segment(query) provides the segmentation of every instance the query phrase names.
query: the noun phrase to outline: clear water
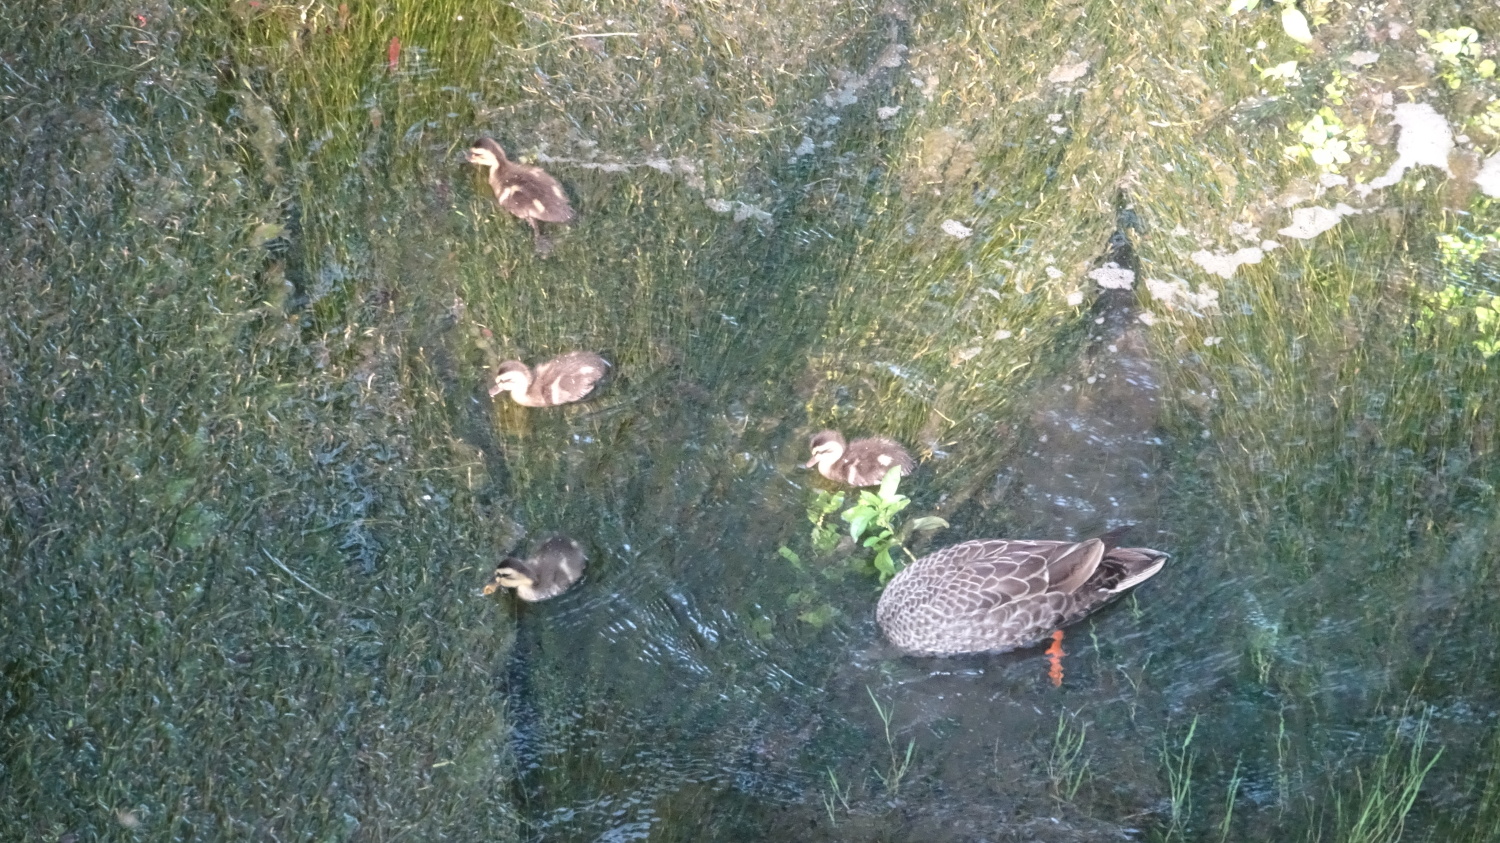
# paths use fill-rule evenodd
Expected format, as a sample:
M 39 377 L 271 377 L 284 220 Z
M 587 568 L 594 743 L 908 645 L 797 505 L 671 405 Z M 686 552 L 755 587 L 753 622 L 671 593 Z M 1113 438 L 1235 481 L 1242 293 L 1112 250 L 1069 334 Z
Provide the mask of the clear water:
M 520 11 L 524 37 L 462 41 L 447 12 L 406 22 L 403 59 L 348 74 L 311 72 L 327 133 L 281 124 L 249 94 L 221 92 L 193 116 L 182 185 L 167 177 L 168 142 L 122 128 L 85 135 L 60 169 L 37 140 L 25 172 L 59 180 L 51 192 L 10 185 L 40 206 L 91 178 L 133 227 L 101 246 L 110 278 L 126 248 L 153 254 L 130 297 L 62 267 L 27 279 L 55 312 L 81 320 L 51 348 L 53 317 L 11 295 L 6 350 L 58 381 L 51 360 L 98 360 L 99 394 L 40 387 L 4 424 L 35 447 L 13 469 L 14 614 L 27 624 L 5 673 L 33 692 L 12 718 L 28 783 L 56 804 L 110 804 L 109 828 L 174 815 L 187 778 L 258 784 L 266 815 L 294 796 L 326 810 L 328 840 L 460 828 L 487 810 L 530 840 L 1008 840 L 1398 838 L 1352 832 L 1350 816 L 1442 751 L 1415 804 L 1424 831 L 1488 819 L 1495 722 L 1495 388 L 1463 320 L 1423 327 L 1424 296 L 1454 279 L 1493 287 L 1492 263 L 1456 270 L 1431 245 L 1456 197 L 1408 186 L 1324 241 L 1285 244 L 1231 280 L 1206 274 L 1190 254 L 1271 238 L 1282 193 L 1314 190 L 1310 176 L 1279 157 L 1278 128 L 1316 108 L 1315 91 L 1272 96 L 1233 62 L 1261 36 L 1175 7 L 916 7 L 828 1 L 701 8 L 552 4 Z M 874 627 L 875 579 L 810 551 L 808 436 L 828 426 L 901 439 L 919 456 L 908 515 L 940 514 L 952 526 L 911 542 L 914 553 L 973 537 L 1084 538 L 1123 524 L 1174 559 L 1136 593 L 1068 631 L 1060 685 L 1042 651 L 924 660 L 894 653 Z M 481 130 L 562 178 L 580 213 L 576 226 L 548 228 L 550 255 L 537 254 L 525 225 L 500 214 L 461 149 Z M 484 395 L 494 364 L 578 349 L 601 352 L 615 370 L 587 402 L 529 410 Z M 558 531 L 581 541 L 591 565 L 576 589 L 536 606 L 475 593 L 496 560 Z M 87 753 L 138 738 L 142 757 L 208 759 L 210 773 L 179 762 L 131 765 L 117 793 L 79 795 L 42 774 L 63 731 Z M 217 171 L 221 129 L 267 192 L 192 255 L 160 244 L 163 222 L 188 217 L 192 189 L 227 207 L 254 190 Z M 1218 307 L 1099 288 L 1088 273 L 1127 251 L 1142 274 L 1218 293 Z M 84 218 L 66 202 L 13 215 L 74 237 Z M 442 63 L 482 42 L 496 51 L 471 78 L 449 79 Z M 127 500 L 107 518 L 61 517 L 75 468 L 89 509 Z M 308 58 L 342 68 L 353 47 L 311 37 Z M 179 814 L 212 829 L 221 805 L 205 796 Z M 52 676 L 53 643 L 96 661 Z M 66 707 L 34 701 L 90 697 L 89 733 Z M 1329 27 L 1347 45 L 1363 37 L 1353 17 Z M 1204 57 L 1176 84 L 1160 68 Z M 133 201 L 113 202 L 119 181 L 144 185 Z M 53 444 L 58 414 L 81 433 Z M 151 324 L 152 358 L 130 324 Z M 178 410 L 213 421 L 173 427 Z M 122 766 L 113 749 L 87 771 Z

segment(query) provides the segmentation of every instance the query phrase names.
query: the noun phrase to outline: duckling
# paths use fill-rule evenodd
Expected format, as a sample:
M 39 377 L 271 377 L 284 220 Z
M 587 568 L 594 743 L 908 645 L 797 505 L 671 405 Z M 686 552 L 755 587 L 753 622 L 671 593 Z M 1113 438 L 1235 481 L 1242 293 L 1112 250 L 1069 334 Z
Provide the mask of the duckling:
M 509 391 L 513 400 L 518 404 L 530 407 L 546 407 L 579 401 L 590 393 L 597 381 L 604 376 L 610 364 L 597 354 L 591 352 L 575 351 L 558 356 L 537 366 L 534 372 L 519 361 L 505 361 L 498 366 L 489 394 L 493 397 L 504 391 Z
M 911 654 L 935 656 L 1006 651 L 1037 644 L 1057 629 L 1080 620 L 1161 571 L 1169 555 L 1149 548 L 1126 548 L 1115 546 L 1128 527 L 1082 542 L 991 539 L 969 541 L 944 548 L 910 563 L 889 582 L 878 601 L 875 618 L 890 643 Z
M 815 467 L 825 478 L 857 487 L 879 485 L 893 465 L 901 467 L 900 476 L 910 475 L 915 467 L 913 459 L 902 445 L 883 436 L 859 439 L 847 444 L 843 435 L 835 430 L 825 430 L 813 436 L 810 443 L 812 457 L 803 467 Z
M 531 226 L 535 241 L 540 245 L 539 221 L 565 223 L 574 220 L 575 214 L 566 195 L 558 181 L 539 167 L 511 162 L 497 142 L 487 136 L 479 139 L 466 154 L 466 162 L 490 168 L 488 180 L 499 205 Z
M 483 588 L 483 593 L 488 595 L 503 587 L 514 588 L 521 599 L 530 602 L 545 600 L 562 594 L 581 578 L 586 564 L 586 556 L 577 542 L 565 536 L 555 535 L 541 544 L 530 558 L 524 560 L 508 556 L 494 571 L 493 580 Z

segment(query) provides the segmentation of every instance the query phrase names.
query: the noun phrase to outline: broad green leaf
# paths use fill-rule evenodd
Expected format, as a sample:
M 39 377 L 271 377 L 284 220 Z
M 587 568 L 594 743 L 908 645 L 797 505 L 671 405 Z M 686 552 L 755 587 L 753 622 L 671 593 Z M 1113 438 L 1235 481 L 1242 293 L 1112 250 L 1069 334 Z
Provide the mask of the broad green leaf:
M 823 627 L 837 616 L 837 611 L 831 606 L 826 604 L 798 615 L 798 619 L 817 628 Z
M 1301 11 L 1289 5 L 1282 8 L 1281 15 L 1283 28 L 1287 35 L 1300 43 L 1306 44 L 1311 43 L 1313 39 L 1307 19 Z
M 853 517 L 849 519 L 850 527 L 850 537 L 856 541 L 859 541 L 870 524 L 873 521 L 874 513 L 867 510 L 860 510 Z
M 901 468 L 897 465 L 893 465 L 886 473 L 883 478 L 879 488 L 879 498 L 886 500 L 891 499 L 896 493 L 899 483 L 901 475 Z
M 950 526 L 946 520 L 937 516 L 923 516 L 912 520 L 908 525 L 908 529 L 912 532 L 926 531 L 946 528 Z

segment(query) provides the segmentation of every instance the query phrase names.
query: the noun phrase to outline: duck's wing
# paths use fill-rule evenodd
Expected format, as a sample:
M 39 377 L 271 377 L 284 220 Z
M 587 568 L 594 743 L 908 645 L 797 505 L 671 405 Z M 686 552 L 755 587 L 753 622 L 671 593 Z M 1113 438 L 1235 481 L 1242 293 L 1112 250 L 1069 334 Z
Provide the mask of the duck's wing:
M 1096 539 L 1080 542 L 996 539 L 965 542 L 937 551 L 931 564 L 944 571 L 954 590 L 972 595 L 979 605 L 992 607 L 1049 593 L 1071 593 L 1085 583 L 1098 567 L 1104 552 L 1104 545 Z
M 608 363 L 597 355 L 587 352 L 572 352 L 550 361 L 543 367 L 545 371 L 538 378 L 550 398 L 556 403 L 565 403 L 579 400 L 588 394 L 594 386 L 607 372 Z
M 1106 552 L 1090 584 L 1110 593 L 1123 592 L 1145 581 L 1160 571 L 1170 556 L 1166 553 L 1148 548 L 1112 548 Z
M 570 222 L 575 215 L 565 191 L 557 180 L 539 167 L 512 164 L 501 177 L 500 202 L 518 216 L 548 222 Z
M 883 437 L 872 437 L 858 440 L 847 445 L 845 458 L 873 471 L 879 471 L 880 476 L 893 465 L 900 465 L 904 474 L 909 474 L 915 469 L 915 464 L 911 456 L 901 444 L 891 439 Z

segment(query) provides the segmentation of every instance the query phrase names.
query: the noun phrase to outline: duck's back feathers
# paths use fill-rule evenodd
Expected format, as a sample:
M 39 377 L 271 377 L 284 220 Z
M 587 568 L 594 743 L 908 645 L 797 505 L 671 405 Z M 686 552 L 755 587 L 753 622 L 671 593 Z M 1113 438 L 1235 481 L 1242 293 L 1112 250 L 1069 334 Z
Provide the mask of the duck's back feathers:
M 849 443 L 843 457 L 836 465 L 835 470 L 841 475 L 840 479 L 852 486 L 868 486 L 879 485 L 892 466 L 899 466 L 901 476 L 911 475 L 915 468 L 915 462 L 903 446 L 892 439 L 881 437 L 869 437 Z
M 1010 650 L 1038 643 L 1056 629 L 1075 622 L 1161 570 L 1168 554 L 1146 548 L 1112 548 L 1099 538 L 1081 542 L 996 540 L 970 541 L 944 548 L 915 561 L 890 581 L 877 605 L 877 621 L 889 640 L 898 647 L 914 654 L 939 655 Z
M 497 202 L 509 212 L 520 218 L 546 222 L 565 223 L 573 221 L 576 215 L 565 192 L 558 181 L 539 167 L 513 163 L 501 173 L 500 185 L 496 190 Z
M 488 136 L 477 141 L 467 154 L 467 161 L 490 168 L 489 182 L 498 204 L 512 214 L 533 224 L 538 221 L 561 223 L 571 222 L 576 215 L 562 186 L 555 178 L 539 167 L 509 161 L 500 145 Z
M 577 351 L 564 354 L 538 365 L 534 372 L 519 361 L 506 361 L 498 366 L 490 393 L 493 397 L 503 391 L 509 391 L 514 401 L 525 406 L 540 407 L 576 402 L 587 396 L 607 371 L 610 364 L 594 352 Z
M 915 468 L 915 463 L 904 447 L 894 440 L 884 437 L 870 437 L 846 443 L 842 434 L 833 430 L 824 430 L 813 436 L 810 442 L 812 457 L 804 466 L 815 467 L 825 478 L 857 487 L 879 485 L 893 465 L 899 467 L 901 476 L 910 475 Z
M 506 557 L 496 569 L 491 584 L 485 587 L 485 593 L 489 594 L 501 587 L 514 588 L 521 599 L 531 602 L 549 599 L 565 592 L 581 578 L 586 566 L 586 556 L 577 542 L 563 535 L 556 535 L 543 542 L 529 558 Z
M 609 364 L 600 355 L 590 352 L 578 351 L 565 354 L 541 364 L 537 369 L 532 389 L 543 394 L 549 404 L 571 403 L 580 400 L 590 393 L 596 384 L 607 372 Z

